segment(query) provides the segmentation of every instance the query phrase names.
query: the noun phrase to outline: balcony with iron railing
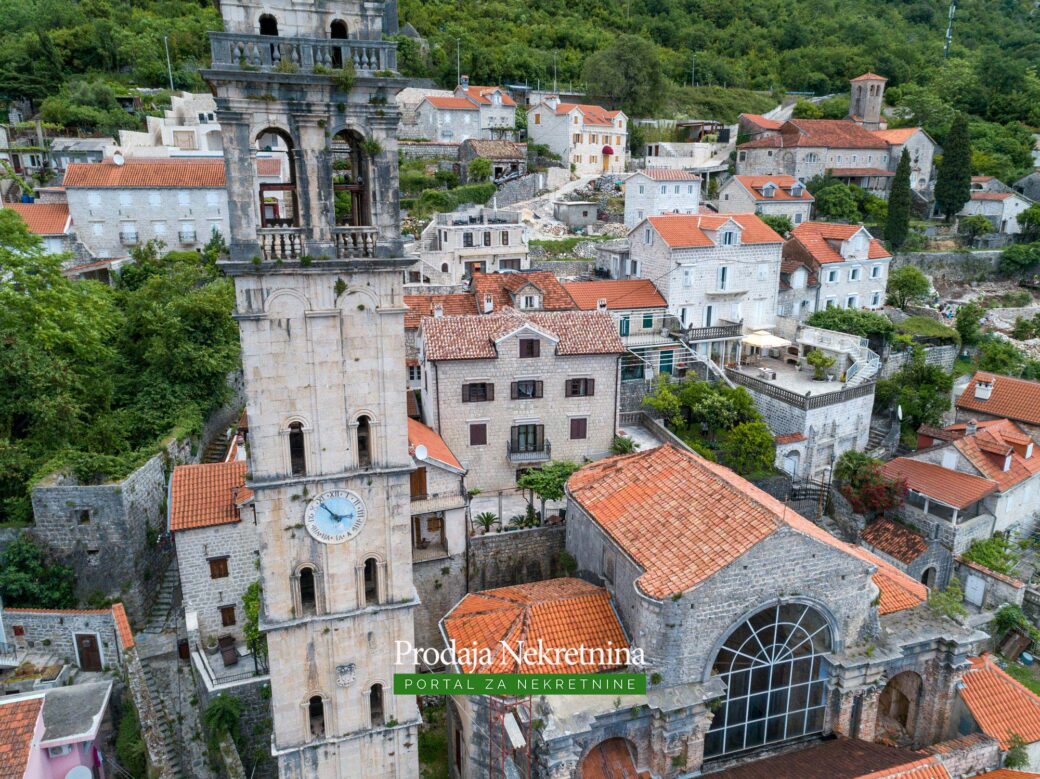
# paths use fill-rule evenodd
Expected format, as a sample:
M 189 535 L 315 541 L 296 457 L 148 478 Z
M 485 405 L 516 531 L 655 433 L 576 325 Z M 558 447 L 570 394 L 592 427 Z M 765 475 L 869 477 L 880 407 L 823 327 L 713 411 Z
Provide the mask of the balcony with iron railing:
M 719 318 L 718 324 L 705 327 L 685 327 L 677 320 L 672 320 L 670 324 L 670 330 L 683 341 L 692 342 L 731 339 L 741 337 L 743 328 L 741 323 Z
M 359 74 L 397 71 L 396 43 L 390 41 L 269 36 L 232 33 L 210 33 L 212 65 L 215 69 L 231 68 L 251 71 L 332 75 L 349 62 Z
M 139 242 L 139 235 L 137 231 L 121 230 L 119 234 L 119 238 L 122 245 L 137 245 Z
M 192 244 L 197 242 L 197 234 L 195 230 L 180 230 L 178 234 L 179 241 L 183 244 Z
M 548 439 L 542 441 L 540 445 L 534 444 L 515 443 L 511 441 L 507 441 L 507 454 L 508 460 L 512 463 L 544 462 L 551 459 L 551 445 Z

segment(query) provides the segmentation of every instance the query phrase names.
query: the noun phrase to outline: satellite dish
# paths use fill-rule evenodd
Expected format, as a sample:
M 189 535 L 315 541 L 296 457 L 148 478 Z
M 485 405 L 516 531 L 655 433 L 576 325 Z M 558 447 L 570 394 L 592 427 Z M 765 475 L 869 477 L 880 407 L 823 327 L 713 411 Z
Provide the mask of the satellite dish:
M 125 163 L 125 159 L 123 154 L 119 152 L 115 152 L 113 156 L 113 161 L 116 166 L 121 166 Z
M 422 461 L 426 461 L 428 458 L 428 450 L 426 446 L 422 444 L 420 444 L 415 447 L 414 455 L 417 460 Z

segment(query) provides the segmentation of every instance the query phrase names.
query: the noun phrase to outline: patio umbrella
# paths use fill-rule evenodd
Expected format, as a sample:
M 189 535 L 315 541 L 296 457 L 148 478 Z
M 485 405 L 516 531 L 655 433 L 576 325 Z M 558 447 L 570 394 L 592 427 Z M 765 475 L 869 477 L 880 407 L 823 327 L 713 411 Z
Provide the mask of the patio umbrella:
M 793 342 L 763 330 L 759 330 L 745 336 L 741 340 L 746 345 L 766 349 L 790 346 Z

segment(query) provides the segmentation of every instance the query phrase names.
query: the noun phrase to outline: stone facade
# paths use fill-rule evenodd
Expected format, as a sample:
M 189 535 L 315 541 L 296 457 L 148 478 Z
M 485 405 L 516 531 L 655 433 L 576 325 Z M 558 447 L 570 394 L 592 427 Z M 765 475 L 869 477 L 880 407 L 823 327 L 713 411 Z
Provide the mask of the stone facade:
M 39 653 L 49 653 L 67 664 L 82 666 L 75 640 L 77 635 L 95 636 L 100 652 L 101 668 L 112 669 L 123 669 L 126 661 L 111 609 L 87 610 L 54 610 L 5 608 L 2 612 L 3 642 L 15 646 L 18 652 L 29 650 Z
M 1018 216 L 1033 205 L 1033 201 L 1022 195 L 1014 193 L 982 193 L 972 193 L 972 197 L 960 212 L 959 216 L 981 215 L 990 220 L 994 231 L 1002 234 L 1017 235 L 1023 231 L 1018 221 Z
M 529 143 L 548 146 L 576 174 L 581 176 L 605 173 L 622 173 L 626 170 L 627 156 L 628 118 L 623 112 L 606 112 L 601 107 L 567 103 L 562 105 L 557 97 L 551 96 L 527 109 Z M 609 155 L 604 151 L 606 147 L 612 151 Z
M 1012 577 L 988 569 L 978 564 L 957 557 L 954 566 L 954 573 L 964 587 L 970 590 L 969 602 L 984 610 L 996 610 L 1006 603 L 1021 607 L 1024 602 L 1026 587 L 1025 583 Z
M 791 148 L 737 148 L 736 171 L 738 175 L 790 175 L 804 182 L 821 175 L 833 168 L 866 168 L 887 169 L 890 164 L 890 154 L 885 144 L 879 143 L 877 148 L 870 149 L 856 148 L 837 148 L 802 146 Z
M 773 216 L 786 216 L 793 226 L 809 220 L 814 200 L 811 196 L 803 200 L 797 200 L 788 198 L 774 199 L 763 197 L 745 187 L 737 177 L 730 177 L 718 190 L 718 210 L 722 213 L 754 213 Z
M 803 262 L 815 271 L 818 281 L 815 311 L 833 307 L 877 310 L 884 307 L 890 257 L 869 259 L 868 255 L 872 237 L 862 228 L 848 240 L 841 242 L 840 254 L 844 259 L 840 262 L 819 262 L 796 237 L 784 244 L 783 258 Z
M 675 180 L 662 180 L 662 174 L 655 173 L 654 178 L 642 172 L 636 172 L 625 181 L 625 209 L 624 222 L 627 228 L 633 228 L 646 217 L 668 213 L 696 214 L 700 206 L 701 184 L 699 178 L 691 181 L 688 176 L 680 173 Z
M 468 206 L 447 214 L 438 214 L 423 231 L 419 244 L 419 262 L 407 272 L 408 284 L 461 285 L 476 271 L 489 273 L 507 270 L 525 270 L 530 267 L 527 228 L 520 221 L 518 213 L 479 206 Z
M 567 573 L 565 562 L 560 553 L 565 549 L 565 526 L 542 526 L 542 527 L 474 536 L 469 539 L 469 558 L 467 575 L 470 592 L 559 577 Z
M 947 372 L 952 371 L 958 352 L 957 346 L 951 344 L 942 346 L 931 346 L 922 348 L 925 358 L 925 363 L 929 365 L 937 365 Z M 890 353 L 883 362 L 879 378 L 890 378 L 899 372 L 906 364 L 912 352 L 905 351 Z

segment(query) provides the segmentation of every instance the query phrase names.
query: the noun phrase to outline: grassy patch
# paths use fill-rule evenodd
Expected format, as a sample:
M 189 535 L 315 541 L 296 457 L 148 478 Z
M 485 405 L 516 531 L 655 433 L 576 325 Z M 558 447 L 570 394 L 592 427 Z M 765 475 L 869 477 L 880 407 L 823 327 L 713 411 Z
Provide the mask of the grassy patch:
M 960 344 L 960 337 L 958 331 L 927 316 L 911 316 L 896 326 L 898 331 L 904 334 L 919 337 L 932 337 L 941 338 L 953 343 Z
M 706 119 L 713 119 L 727 123 L 736 122 L 738 115 L 742 112 L 761 114 L 775 107 L 777 100 L 771 93 L 745 89 L 710 86 L 700 86 L 696 87 L 682 86 L 669 91 L 666 97 L 666 102 L 670 110 L 677 116 L 681 115 Z
M 954 378 L 974 373 L 975 369 L 975 363 L 970 357 L 958 356 L 954 363 L 952 371 Z
M 1036 665 L 1032 666 L 1026 666 L 1018 662 L 1008 661 L 1005 669 L 1007 673 L 1029 689 L 1035 694 L 1040 695 L 1040 669 Z
M 418 750 L 420 769 L 422 779 L 450 779 L 448 744 L 448 726 L 445 705 L 434 707 L 424 707 L 423 712 L 424 723 L 420 728 Z
M 608 236 L 592 235 L 586 236 L 572 236 L 567 238 L 551 240 L 532 240 L 528 243 L 530 247 L 540 247 L 544 249 L 549 256 L 549 259 L 571 255 L 578 243 L 585 241 L 599 241 L 608 240 Z

